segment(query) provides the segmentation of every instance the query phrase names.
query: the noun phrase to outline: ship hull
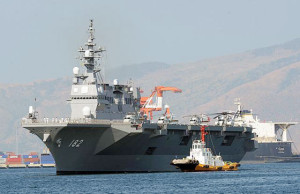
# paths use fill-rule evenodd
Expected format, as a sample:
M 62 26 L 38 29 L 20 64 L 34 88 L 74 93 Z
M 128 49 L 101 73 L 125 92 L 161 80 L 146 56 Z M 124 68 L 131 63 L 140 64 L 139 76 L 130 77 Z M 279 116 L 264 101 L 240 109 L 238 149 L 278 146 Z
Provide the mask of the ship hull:
M 242 162 L 246 163 L 265 162 L 291 162 L 295 161 L 299 162 L 300 158 L 293 155 L 291 145 L 292 147 L 292 142 L 259 142 L 258 144 L 258 148 L 254 151 L 252 152 L 246 153 L 242 161 Z
M 169 172 L 180 171 L 169 163 L 175 158 L 182 158 L 188 155 L 192 144 L 192 140 L 199 139 L 201 133 L 199 126 L 178 125 L 169 125 L 163 128 L 155 124 L 149 124 L 138 130 L 130 125 L 120 124 L 113 124 L 111 125 L 69 125 L 57 127 L 58 126 L 35 126 L 31 125 L 23 126 L 39 137 L 47 145 L 55 160 L 56 164 L 57 174 L 85 174 L 108 173 L 158 172 Z M 207 147 L 211 148 L 214 154 L 220 154 L 225 161 L 239 162 L 247 152 L 255 149 L 251 128 L 243 128 L 233 127 L 225 129 L 220 126 L 209 126 L 206 130 L 210 134 L 206 136 Z M 45 134 L 49 134 L 49 138 L 45 138 Z

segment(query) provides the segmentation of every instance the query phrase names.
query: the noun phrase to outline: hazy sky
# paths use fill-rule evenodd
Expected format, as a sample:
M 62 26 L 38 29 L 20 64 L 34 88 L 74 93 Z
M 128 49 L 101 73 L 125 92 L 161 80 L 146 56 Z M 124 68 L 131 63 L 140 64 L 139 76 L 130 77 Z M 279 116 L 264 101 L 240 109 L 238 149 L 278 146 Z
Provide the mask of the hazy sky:
M 120 1 L 112 0 L 102 1 L 98 0 L 90 1 L 85 0 L 79 1 L 72 0 L 68 1 L 55 0 L 41 1 L 22 0 L 18 1 L 10 0 L 1 0 L 0 5 L 1 9 L 0 16 L 1 29 L 0 34 L 1 72 L 0 83 L 19 83 L 67 76 L 71 76 L 73 66 L 77 65 L 77 50 L 88 38 L 87 30 L 90 18 L 94 19 L 96 31 L 96 42 L 103 46 L 107 49 L 106 68 L 139 63 L 157 61 L 170 64 L 196 61 L 207 58 L 235 53 L 280 43 L 300 37 L 300 27 L 299 23 L 300 15 L 300 1 L 250 0 L 225 1 L 175 0 L 124 0 Z

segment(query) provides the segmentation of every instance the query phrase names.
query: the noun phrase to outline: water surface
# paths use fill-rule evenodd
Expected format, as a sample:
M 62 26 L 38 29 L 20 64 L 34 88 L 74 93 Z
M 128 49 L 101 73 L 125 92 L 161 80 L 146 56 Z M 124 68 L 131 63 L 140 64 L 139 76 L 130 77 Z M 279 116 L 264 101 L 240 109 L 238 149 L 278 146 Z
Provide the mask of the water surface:
M 0 189 L 1 193 L 152 193 L 194 193 L 198 192 L 203 193 L 300 193 L 300 163 L 271 163 L 267 164 L 246 164 L 241 166 L 239 171 L 233 172 L 205 172 L 183 173 L 179 172 L 173 173 L 155 173 L 113 174 L 82 175 L 56 176 L 54 168 L 26 169 L 0 169 Z

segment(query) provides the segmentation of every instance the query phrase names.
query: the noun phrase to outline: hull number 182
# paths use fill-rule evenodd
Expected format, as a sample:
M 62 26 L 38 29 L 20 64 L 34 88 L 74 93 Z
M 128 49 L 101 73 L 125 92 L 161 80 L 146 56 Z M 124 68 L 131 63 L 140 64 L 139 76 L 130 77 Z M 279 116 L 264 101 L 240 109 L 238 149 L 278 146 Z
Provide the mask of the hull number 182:
M 73 147 L 77 148 L 80 147 L 80 146 L 83 142 L 85 140 L 80 139 L 82 140 L 74 139 L 74 141 L 73 139 L 69 145 L 69 147 Z

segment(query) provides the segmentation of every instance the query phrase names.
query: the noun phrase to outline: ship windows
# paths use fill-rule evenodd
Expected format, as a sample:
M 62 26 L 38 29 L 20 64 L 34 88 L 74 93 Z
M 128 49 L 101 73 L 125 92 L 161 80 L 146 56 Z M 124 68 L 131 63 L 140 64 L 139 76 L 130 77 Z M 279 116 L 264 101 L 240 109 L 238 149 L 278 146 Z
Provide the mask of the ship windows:
M 148 148 L 145 153 L 145 155 L 152 155 L 156 148 L 157 147 L 148 147 Z
M 224 146 L 231 146 L 231 144 L 232 144 L 235 137 L 236 136 L 225 136 L 221 145 Z

